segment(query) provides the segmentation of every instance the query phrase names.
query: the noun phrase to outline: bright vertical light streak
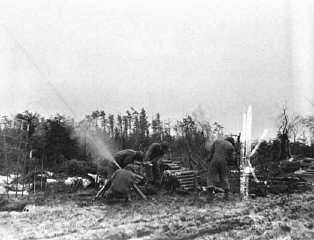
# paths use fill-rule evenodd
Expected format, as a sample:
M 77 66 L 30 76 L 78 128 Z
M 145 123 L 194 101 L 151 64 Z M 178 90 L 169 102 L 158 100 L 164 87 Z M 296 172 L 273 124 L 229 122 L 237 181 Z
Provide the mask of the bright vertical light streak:
M 262 142 L 265 141 L 268 133 L 269 129 L 264 129 L 264 130 L 261 136 L 258 141 L 258 142 L 253 150 L 252 152 L 251 150 L 250 157 L 251 157 L 255 154 Z
M 242 145 L 241 150 L 242 157 L 246 156 L 245 155 L 246 138 L 246 128 L 247 120 L 246 113 L 244 113 L 243 116 L 243 123 L 242 127 L 241 140 Z
M 252 107 L 253 106 L 249 105 L 247 113 L 246 128 L 246 155 L 248 155 L 251 151 L 252 132 Z

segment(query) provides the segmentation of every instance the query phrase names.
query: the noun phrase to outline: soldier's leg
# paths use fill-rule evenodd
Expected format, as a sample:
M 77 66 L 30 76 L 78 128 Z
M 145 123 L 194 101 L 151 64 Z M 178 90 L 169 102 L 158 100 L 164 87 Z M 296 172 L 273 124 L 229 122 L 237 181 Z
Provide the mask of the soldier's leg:
M 160 165 L 159 159 L 153 159 L 152 163 L 153 167 L 152 165 L 153 180 L 153 184 L 159 188 L 160 188 L 161 184 L 161 180 Z
M 213 166 L 209 165 L 207 176 L 207 199 L 209 202 L 213 201 L 214 197 L 214 192 L 215 184 L 214 175 L 212 171 L 212 167 Z
M 222 164 L 221 164 L 219 168 L 219 174 L 220 178 L 221 186 L 224 190 L 224 198 L 225 200 L 229 200 L 229 192 L 230 186 L 228 177 L 229 173 L 229 171 L 227 163 L 226 162 Z

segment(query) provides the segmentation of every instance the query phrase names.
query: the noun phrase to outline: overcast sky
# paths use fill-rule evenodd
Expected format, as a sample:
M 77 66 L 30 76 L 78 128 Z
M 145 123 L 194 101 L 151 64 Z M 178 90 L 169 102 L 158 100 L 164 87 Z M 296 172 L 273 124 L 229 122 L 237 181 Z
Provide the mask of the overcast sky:
M 103 110 L 107 113 L 123 113 L 131 106 L 139 110 L 144 107 L 150 116 L 158 112 L 166 119 L 177 120 L 201 108 L 206 113 L 208 120 L 217 121 L 223 125 L 227 132 L 237 133 L 241 130 L 242 116 L 250 103 L 253 108 L 253 136 L 259 136 L 264 128 L 275 128 L 275 120 L 280 110 L 280 106 L 285 103 L 291 113 L 309 114 L 313 95 L 314 8 L 310 1 L 290 2 L 285 0 L 279 1 L 242 1 L 177 0 L 139 1 L 90 1 L 75 0 L 34 1 L 0 0 L 0 87 L 1 115 L 10 115 L 27 109 L 45 116 L 57 113 L 61 113 L 72 116 L 71 108 L 79 120 L 94 110 Z

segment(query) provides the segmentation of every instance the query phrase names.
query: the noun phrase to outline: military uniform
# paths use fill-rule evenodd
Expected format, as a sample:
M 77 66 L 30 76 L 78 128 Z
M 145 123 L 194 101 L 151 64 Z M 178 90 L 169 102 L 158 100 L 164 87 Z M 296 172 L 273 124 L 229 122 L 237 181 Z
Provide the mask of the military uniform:
M 144 162 L 149 161 L 152 163 L 153 184 L 159 186 L 160 186 L 161 182 L 160 162 L 160 160 L 164 155 L 165 153 L 164 148 L 163 148 L 161 143 L 153 143 L 149 148 L 146 153 L 144 158 Z
M 142 178 L 136 174 L 130 171 L 124 169 L 120 169 L 116 171 L 115 171 L 111 177 L 109 182 L 105 188 L 105 189 L 109 189 L 103 194 L 106 199 L 119 198 L 124 198 L 127 200 L 129 199 L 131 188 L 135 182 L 137 178 Z
M 228 192 L 230 188 L 228 177 L 229 171 L 228 166 L 228 162 L 231 162 L 234 150 L 233 144 L 229 140 L 223 139 L 225 140 L 218 140 L 213 143 L 210 149 L 209 154 L 207 160 L 208 167 L 207 184 L 209 191 L 212 191 L 219 182 L 221 187 L 225 190 L 225 198 L 228 198 Z
M 135 159 L 136 160 L 142 161 L 142 157 L 137 154 L 137 151 L 130 149 L 125 149 L 116 153 L 114 156 L 115 161 L 116 161 L 121 168 L 125 168 L 128 164 L 134 163 Z

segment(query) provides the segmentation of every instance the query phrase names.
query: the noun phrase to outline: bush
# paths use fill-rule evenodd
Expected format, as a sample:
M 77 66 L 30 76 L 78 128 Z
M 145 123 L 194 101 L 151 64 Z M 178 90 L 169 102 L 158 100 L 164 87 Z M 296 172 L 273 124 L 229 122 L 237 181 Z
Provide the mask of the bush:
M 80 175 L 84 175 L 88 173 L 92 173 L 95 174 L 97 170 L 96 164 L 95 164 L 91 162 L 79 161 L 75 159 L 72 159 L 72 160 L 64 162 L 60 168 L 59 171 L 60 172 L 68 174 L 70 176 Z

